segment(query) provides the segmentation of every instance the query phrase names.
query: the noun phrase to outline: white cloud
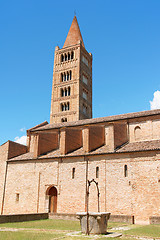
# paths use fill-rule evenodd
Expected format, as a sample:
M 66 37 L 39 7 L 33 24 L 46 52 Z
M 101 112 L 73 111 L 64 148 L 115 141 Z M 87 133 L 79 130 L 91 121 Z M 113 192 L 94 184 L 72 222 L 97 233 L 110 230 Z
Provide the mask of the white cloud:
M 26 131 L 25 127 L 24 127 L 20 129 L 21 132 L 25 132 Z
M 158 90 L 154 92 L 154 96 L 152 101 L 150 101 L 150 106 L 151 110 L 156 109 L 160 109 L 160 91 Z
M 15 137 L 15 142 L 25 145 L 26 145 L 27 136 L 23 135 L 25 136 L 17 137 L 19 136 Z

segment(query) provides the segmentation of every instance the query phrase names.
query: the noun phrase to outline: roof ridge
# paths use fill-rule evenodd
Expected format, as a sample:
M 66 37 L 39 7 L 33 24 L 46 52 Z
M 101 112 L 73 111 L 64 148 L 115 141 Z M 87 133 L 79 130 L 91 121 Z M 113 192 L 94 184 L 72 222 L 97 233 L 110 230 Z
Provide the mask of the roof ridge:
M 138 112 L 127 113 L 123 114 L 109 116 L 97 118 L 85 119 L 71 122 L 59 123 L 55 123 L 49 124 L 46 126 L 40 127 L 37 129 L 33 129 L 32 131 L 40 130 L 53 129 L 64 127 L 80 126 L 88 124 L 94 124 L 98 123 L 111 122 L 121 120 L 123 120 L 135 118 L 145 117 L 153 115 L 160 114 L 160 109 L 155 109 L 157 110 L 150 110 Z

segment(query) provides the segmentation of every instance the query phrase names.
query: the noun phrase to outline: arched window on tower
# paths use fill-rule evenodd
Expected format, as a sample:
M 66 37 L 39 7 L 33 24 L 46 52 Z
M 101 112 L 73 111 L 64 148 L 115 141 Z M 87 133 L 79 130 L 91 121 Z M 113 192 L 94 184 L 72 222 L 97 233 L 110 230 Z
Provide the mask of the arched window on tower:
M 65 96 L 64 95 L 64 91 L 65 90 L 61 89 L 61 97 Z
M 74 57 L 74 52 L 72 50 L 71 55 L 71 59 L 75 58 Z
M 70 95 L 71 90 L 69 86 L 68 88 L 68 96 L 70 96 Z
M 64 73 L 64 81 L 66 81 L 66 73 Z
M 69 61 L 71 56 L 69 52 L 68 54 L 68 59 Z
M 65 96 L 67 96 L 67 89 L 65 87 Z
M 61 74 L 61 79 L 62 83 L 64 81 L 64 77 L 62 72 Z
M 70 69 L 70 81 L 72 78 L 72 71 Z
M 67 122 L 67 118 L 63 118 L 62 117 L 61 122 Z
M 61 111 L 68 111 L 70 108 L 70 103 L 68 102 L 66 103 L 61 103 Z
M 67 61 L 67 54 L 65 54 L 65 61 Z
M 67 72 L 67 82 L 69 79 L 69 72 Z
M 65 111 L 65 106 L 62 102 L 61 107 L 61 111 Z
M 65 61 L 64 60 L 64 56 L 65 55 L 61 54 L 61 62 Z
M 67 103 L 67 110 L 71 109 L 70 108 L 70 105 L 68 101 Z

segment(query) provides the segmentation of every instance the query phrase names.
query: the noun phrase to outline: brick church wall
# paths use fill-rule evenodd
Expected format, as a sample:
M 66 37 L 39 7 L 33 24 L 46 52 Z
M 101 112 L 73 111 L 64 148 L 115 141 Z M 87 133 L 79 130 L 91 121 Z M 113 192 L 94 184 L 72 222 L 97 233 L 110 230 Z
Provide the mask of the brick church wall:
M 134 215 L 137 223 L 141 221 L 149 221 L 149 216 L 159 216 L 160 214 L 159 206 L 160 198 L 160 163 L 159 156 L 154 152 L 146 153 L 145 151 L 141 153 L 111 154 L 99 156 L 92 156 L 88 157 L 89 162 L 88 167 L 89 172 L 88 179 L 92 181 L 93 177 L 98 182 L 100 191 L 100 211 L 108 211 L 115 215 Z M 62 213 L 75 213 L 79 211 L 85 211 L 85 194 L 86 188 L 85 184 L 86 178 L 86 162 L 84 157 L 73 157 L 71 158 L 67 158 L 48 160 L 29 161 L 16 163 L 9 163 L 6 190 L 6 195 L 4 209 L 4 214 L 35 213 L 48 211 L 46 204 L 46 191 L 49 185 L 53 185 L 58 189 L 58 197 L 57 212 Z M 89 201 L 89 207 L 90 211 L 97 211 L 97 190 L 93 183 L 90 188 Z M 124 166 L 127 165 L 128 171 L 126 178 L 124 175 Z M 96 178 L 96 167 L 99 167 L 99 178 Z M 75 175 L 72 179 L 72 171 L 75 167 Z M 16 194 L 19 193 L 19 202 L 16 201 Z M 40 181 L 39 194 L 39 199 L 38 196 L 38 185 Z
M 136 121 L 135 118 L 133 123 L 133 119 L 129 124 L 129 140 L 130 142 L 141 141 L 156 140 L 160 139 L 160 130 L 159 132 L 160 126 L 160 120 L 155 117 L 151 117 L 147 120 L 146 118 L 142 118 Z M 139 128 L 139 132 L 137 136 L 136 135 L 136 128 Z

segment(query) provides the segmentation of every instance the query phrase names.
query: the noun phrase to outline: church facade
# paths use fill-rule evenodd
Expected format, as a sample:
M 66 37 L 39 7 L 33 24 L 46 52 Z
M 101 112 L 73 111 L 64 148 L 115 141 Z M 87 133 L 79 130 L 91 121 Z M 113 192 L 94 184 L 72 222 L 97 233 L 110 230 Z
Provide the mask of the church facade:
M 9 141 L 0 146 L 0 194 L 1 214 L 41 213 L 45 212 L 58 213 L 66 213 L 70 214 L 82 211 L 86 211 L 86 186 L 87 180 L 95 180 L 98 184 L 100 195 L 99 194 L 100 211 L 105 212 L 110 212 L 114 215 L 133 215 L 136 223 L 149 223 L 149 218 L 153 216 L 160 216 L 160 110 L 153 110 L 92 119 L 92 54 L 86 51 L 76 17 L 74 18 L 65 42 L 63 48 L 56 47 L 55 51 L 51 107 L 50 123 L 44 122 L 28 130 L 27 131 L 27 146 Z M 89 211 L 97 211 L 97 190 L 96 185 L 91 185 L 89 197 Z

